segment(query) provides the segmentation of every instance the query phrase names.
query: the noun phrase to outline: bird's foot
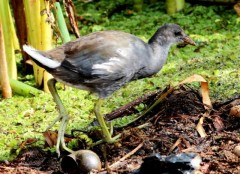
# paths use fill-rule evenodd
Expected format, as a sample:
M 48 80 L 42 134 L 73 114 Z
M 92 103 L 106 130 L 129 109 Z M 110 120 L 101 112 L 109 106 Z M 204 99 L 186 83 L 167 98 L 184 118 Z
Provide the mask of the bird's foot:
M 113 131 L 113 124 L 110 120 L 110 122 L 108 122 L 109 132 L 112 137 Z
M 46 131 L 50 130 L 56 123 L 57 122 L 62 120 L 63 119 L 62 115 L 59 115 L 58 117 L 54 119 L 50 125 L 46 128 Z
M 60 145 L 62 146 L 62 148 L 68 152 L 72 154 L 73 152 L 74 154 L 74 151 L 68 148 L 65 143 Z M 57 147 L 56 145 L 56 152 L 59 159 L 60 157 L 60 153 L 61 155 L 60 151 L 60 147 L 59 146 Z
M 107 143 L 111 143 L 109 144 L 114 143 L 120 140 L 119 138 L 121 137 L 121 134 L 119 134 L 115 136 L 110 138 L 111 139 L 107 139 L 103 140 Z
M 68 122 L 69 117 L 68 117 L 67 113 L 66 115 L 63 115 L 62 117 L 60 126 L 58 131 L 58 135 L 56 147 L 56 152 L 58 155 L 59 158 L 60 156 L 60 146 L 65 150 L 71 153 L 74 151 L 70 149 L 66 146 L 65 141 L 64 135 L 66 126 Z
M 92 147 L 103 143 L 107 143 L 112 144 L 118 142 L 120 140 L 121 134 L 119 134 L 115 136 L 107 139 L 106 138 L 98 141 L 92 144 Z

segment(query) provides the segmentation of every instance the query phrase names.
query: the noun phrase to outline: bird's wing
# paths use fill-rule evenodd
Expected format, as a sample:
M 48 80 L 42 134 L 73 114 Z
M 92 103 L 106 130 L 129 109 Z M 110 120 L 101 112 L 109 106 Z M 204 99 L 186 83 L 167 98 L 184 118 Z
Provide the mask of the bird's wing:
M 132 47 L 132 42 L 136 42 L 137 38 L 125 33 L 107 32 L 101 32 L 99 33 L 93 34 L 87 37 L 83 37 L 82 39 L 71 42 L 65 46 L 65 58 L 60 66 L 62 66 L 75 73 L 77 73 L 84 78 L 86 83 L 97 83 L 99 80 L 100 84 L 102 80 L 116 80 L 125 77 L 129 77 L 133 76 L 135 69 L 137 63 L 136 59 L 137 59 L 135 52 Z

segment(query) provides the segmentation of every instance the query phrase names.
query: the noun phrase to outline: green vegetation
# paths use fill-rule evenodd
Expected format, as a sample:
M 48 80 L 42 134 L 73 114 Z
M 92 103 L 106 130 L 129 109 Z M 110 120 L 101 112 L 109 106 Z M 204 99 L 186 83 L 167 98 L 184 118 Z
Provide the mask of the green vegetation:
M 162 89 L 169 84 L 175 85 L 180 81 L 193 74 L 197 74 L 201 75 L 209 81 L 211 99 L 214 100 L 230 98 L 240 93 L 239 81 L 240 77 L 240 47 L 239 43 L 240 37 L 239 32 L 240 24 L 240 20 L 232 8 L 220 6 L 214 6 L 206 7 L 197 5 L 193 6 L 187 4 L 183 11 L 170 16 L 165 13 L 164 3 L 160 2 L 149 5 L 145 4 L 141 12 L 134 12 L 131 5 L 119 0 L 116 3 L 105 1 L 76 4 L 76 8 L 81 18 L 82 23 L 79 22 L 79 27 L 82 35 L 99 30 L 120 30 L 132 33 L 147 41 L 160 25 L 168 22 L 180 24 L 185 30 L 197 43 L 197 47 L 189 46 L 182 49 L 176 46 L 171 49 L 167 62 L 163 68 L 157 75 L 153 77 L 132 82 L 127 86 L 117 92 L 104 103 L 104 112 L 107 113 L 149 92 L 159 88 Z M 0 101 L 0 160 L 10 159 L 10 152 L 16 153 L 13 149 L 19 149 L 20 143 L 29 138 L 35 138 L 39 140 L 34 145 L 44 145 L 42 133 L 45 129 L 58 114 L 56 110 L 55 105 L 50 94 L 44 93 L 36 97 L 24 97 L 16 95 L 10 99 Z M 92 112 L 95 96 L 85 91 L 69 88 L 65 91 L 60 83 L 58 86 L 60 95 L 71 117 L 67 129 L 68 134 L 71 129 L 79 129 L 85 127 L 95 118 Z M 22 77 L 30 85 L 29 77 Z M 122 10 L 117 10 L 117 6 Z M 58 125 L 54 126 L 57 130 Z

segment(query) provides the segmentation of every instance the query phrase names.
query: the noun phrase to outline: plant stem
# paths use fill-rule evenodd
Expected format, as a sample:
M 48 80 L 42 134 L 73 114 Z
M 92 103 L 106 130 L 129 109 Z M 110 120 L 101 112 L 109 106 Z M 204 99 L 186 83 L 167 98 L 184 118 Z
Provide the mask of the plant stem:
M 61 7 L 59 2 L 56 2 L 55 5 L 57 9 L 56 13 L 57 23 L 59 27 L 61 35 L 63 39 L 64 44 L 65 43 L 71 40 L 69 34 L 64 18 Z
M 11 98 L 12 96 L 12 91 L 10 86 L 8 74 L 7 67 L 6 55 L 5 52 L 4 39 L 2 26 L 2 22 L 0 18 L 0 56 L 1 54 L 0 59 L 0 77 L 1 81 L 2 93 L 3 98 Z
M 10 78 L 17 79 L 17 70 L 15 56 L 13 38 L 14 36 L 12 35 L 13 33 L 11 26 L 12 25 L 11 22 L 12 22 L 10 18 L 11 18 L 11 14 L 9 10 L 10 10 L 8 0 L 1 0 L 0 3 L 0 17 L 2 21 L 5 47 L 5 51 L 7 59 L 8 70 L 8 74 Z
M 12 88 L 13 91 L 18 94 L 24 96 L 36 96 L 42 93 L 42 91 L 35 88 L 26 84 L 25 84 L 22 82 L 12 79 L 10 79 L 10 84 Z

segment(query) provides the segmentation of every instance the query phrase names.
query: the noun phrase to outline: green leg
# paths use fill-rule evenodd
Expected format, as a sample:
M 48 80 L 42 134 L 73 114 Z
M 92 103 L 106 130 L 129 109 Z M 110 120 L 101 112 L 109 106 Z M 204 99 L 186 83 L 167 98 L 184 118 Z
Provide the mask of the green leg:
M 59 157 L 60 155 L 60 145 L 67 151 L 71 153 L 74 152 L 71 149 L 67 148 L 65 143 L 64 138 L 65 129 L 69 119 L 69 117 L 66 111 L 58 94 L 55 86 L 56 82 L 56 80 L 54 79 L 50 79 L 48 82 L 48 86 L 50 91 L 57 106 L 59 110 L 59 115 L 53 122 L 53 123 L 48 126 L 47 130 L 51 128 L 57 121 L 61 121 L 61 123 L 58 132 L 58 137 L 56 147 L 56 151 Z
M 117 141 L 117 139 L 122 135 L 118 135 L 112 138 L 111 134 L 107 126 L 103 116 L 101 112 L 100 111 L 101 105 L 102 107 L 103 99 L 98 99 L 98 100 L 95 105 L 94 110 L 96 116 L 100 126 L 102 130 L 102 133 L 104 141 L 108 143 L 113 143 Z

